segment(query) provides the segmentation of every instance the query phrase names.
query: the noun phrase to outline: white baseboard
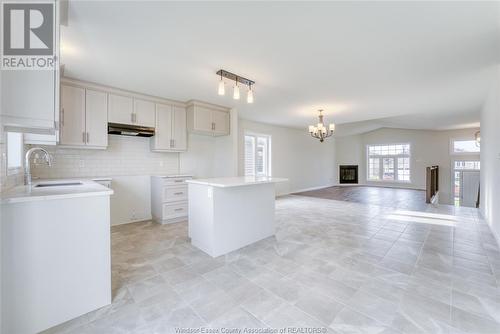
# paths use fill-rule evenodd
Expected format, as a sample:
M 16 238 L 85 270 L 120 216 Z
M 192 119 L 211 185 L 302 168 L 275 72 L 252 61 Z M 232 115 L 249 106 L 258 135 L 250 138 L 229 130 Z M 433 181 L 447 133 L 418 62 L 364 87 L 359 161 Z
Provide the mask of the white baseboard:
M 116 223 L 115 224 L 111 224 L 111 226 L 117 226 L 127 224 L 142 222 L 151 221 L 154 219 L 152 217 L 150 218 L 145 217 L 140 219 L 128 221 Z
M 498 245 L 500 245 L 500 235 L 493 229 L 492 225 L 493 225 L 484 215 L 484 213 L 482 209 L 480 209 L 479 212 L 482 219 L 486 222 Z

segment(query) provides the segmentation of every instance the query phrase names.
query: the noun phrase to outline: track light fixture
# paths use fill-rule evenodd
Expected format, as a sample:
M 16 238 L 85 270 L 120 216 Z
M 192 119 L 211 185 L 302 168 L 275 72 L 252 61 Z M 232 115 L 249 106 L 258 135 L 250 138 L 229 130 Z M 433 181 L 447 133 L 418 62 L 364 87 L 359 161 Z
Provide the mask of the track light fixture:
M 240 88 L 238 84 L 242 84 L 248 86 L 247 99 L 247 103 L 254 103 L 254 95 L 252 87 L 255 83 L 255 81 L 242 77 L 230 72 L 221 69 L 215 73 L 220 76 L 220 80 L 218 84 L 218 95 L 225 95 L 225 85 L 224 78 L 234 81 L 235 83 L 233 90 L 233 97 L 236 101 L 240 99 Z

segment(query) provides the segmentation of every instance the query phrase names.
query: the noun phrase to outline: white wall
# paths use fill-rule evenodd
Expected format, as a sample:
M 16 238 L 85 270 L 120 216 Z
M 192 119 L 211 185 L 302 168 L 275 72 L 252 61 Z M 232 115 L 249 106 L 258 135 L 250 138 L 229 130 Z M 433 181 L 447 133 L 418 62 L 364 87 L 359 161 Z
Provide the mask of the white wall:
M 483 216 L 487 221 L 499 242 L 500 242 L 500 128 L 500 67 L 498 65 L 492 88 L 488 98 L 483 107 L 481 113 L 481 209 Z
M 447 204 L 452 204 L 452 160 L 479 160 L 479 155 L 473 155 L 467 156 L 450 154 L 450 144 L 452 139 L 459 139 L 463 138 L 474 139 L 474 133 L 480 129 L 467 129 L 442 131 L 418 130 L 383 128 L 365 134 L 336 138 L 336 179 L 338 183 L 338 165 L 347 164 L 358 164 L 360 169 L 359 174 L 359 180 L 360 184 L 391 186 L 419 189 L 425 189 L 426 183 L 426 166 L 439 165 L 440 169 L 440 203 Z M 392 183 L 369 182 L 366 178 L 366 146 L 373 144 L 387 144 L 391 143 L 411 143 L 411 183 Z
M 213 175 L 214 177 L 227 176 L 238 176 L 238 129 L 239 119 L 237 110 L 233 109 L 230 114 L 230 132 L 229 136 L 224 136 L 216 137 L 215 142 L 214 162 L 213 167 L 214 170 Z
M 335 184 L 334 176 L 335 162 L 335 150 L 334 139 L 330 138 L 321 143 L 316 139 L 311 138 L 306 128 L 302 130 L 276 126 L 239 119 L 239 166 L 238 171 L 239 175 L 244 175 L 244 135 L 245 131 L 264 134 L 271 135 L 272 172 L 272 176 L 288 178 L 289 182 L 285 184 L 278 184 L 278 194 L 283 194 L 296 192 L 312 188 L 323 187 Z

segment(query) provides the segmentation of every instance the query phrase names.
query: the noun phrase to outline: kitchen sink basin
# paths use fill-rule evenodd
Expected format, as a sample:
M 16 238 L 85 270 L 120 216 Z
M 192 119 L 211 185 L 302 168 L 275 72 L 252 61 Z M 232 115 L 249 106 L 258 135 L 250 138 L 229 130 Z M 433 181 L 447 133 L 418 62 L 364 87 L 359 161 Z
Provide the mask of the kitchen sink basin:
M 35 186 L 35 188 L 53 187 L 64 186 L 70 186 L 83 185 L 83 183 L 81 182 L 66 182 L 62 183 L 40 183 Z

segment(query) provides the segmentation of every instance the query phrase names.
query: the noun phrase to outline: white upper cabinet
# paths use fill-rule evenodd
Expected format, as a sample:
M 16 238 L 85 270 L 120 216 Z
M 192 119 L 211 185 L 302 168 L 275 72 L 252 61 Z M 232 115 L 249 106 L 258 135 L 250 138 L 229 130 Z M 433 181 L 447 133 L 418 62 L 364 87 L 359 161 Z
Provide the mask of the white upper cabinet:
M 83 88 L 64 85 L 61 85 L 61 120 L 60 143 L 64 145 L 77 146 L 85 146 L 86 139 L 85 122 L 85 89 Z
M 134 114 L 134 105 L 132 97 L 123 96 L 110 93 L 108 99 L 108 122 L 112 123 L 127 124 L 133 125 L 135 117 Z
M 192 115 L 192 130 L 198 132 L 207 133 L 211 134 L 213 130 L 212 113 L 210 109 L 199 106 L 194 108 L 195 109 L 189 113 Z
M 134 99 L 134 123 L 132 124 L 148 127 L 155 127 L 155 103 L 150 101 L 142 100 L 138 99 Z
M 229 135 L 230 130 L 230 121 L 229 110 L 223 108 L 197 102 L 190 102 L 187 111 L 187 122 L 189 131 L 194 133 L 217 136 Z
M 0 77 L 0 123 L 4 126 L 18 132 L 30 133 L 46 135 L 46 137 L 34 136 L 43 141 L 51 141 L 55 143 L 58 137 L 57 133 L 59 126 L 59 76 L 60 72 L 56 61 L 56 65 L 53 69 L 33 70 L 35 69 L 21 70 L 2 70 Z M 57 14 L 59 10 L 59 1 L 52 1 L 55 5 L 56 13 L 53 17 L 54 49 L 54 59 L 58 59 L 59 55 L 59 18 Z
M 49 134 L 55 131 L 56 127 L 56 100 L 58 95 L 56 95 L 56 75 L 55 71 L 43 70 L 2 70 L 1 76 L 1 117 L 3 125 L 21 128 L 23 132 L 27 132 L 34 131 Z
M 156 104 L 156 124 L 155 135 L 151 139 L 151 149 L 154 151 L 167 151 L 172 149 L 172 126 L 173 115 L 172 106 L 160 104 Z
M 163 104 L 156 104 L 156 125 L 155 136 L 151 138 L 151 149 L 154 151 L 183 151 L 187 150 L 187 140 L 186 117 L 186 110 L 182 107 Z
M 187 123 L 186 108 L 177 106 L 173 106 L 173 127 L 172 131 L 174 136 L 172 136 L 174 149 L 179 151 L 183 150 L 187 150 Z
M 108 116 L 108 121 L 111 123 L 134 125 L 148 127 L 155 127 L 155 103 L 150 101 L 124 96 L 109 93 Z
M 108 143 L 107 125 L 108 121 L 107 118 L 108 95 L 107 93 L 89 89 L 86 89 L 86 109 L 85 107 L 86 115 L 86 145 L 101 148 L 107 147 Z
M 107 108 L 108 100 L 107 93 L 75 86 L 67 85 L 61 85 L 61 131 L 60 144 L 65 146 L 87 148 L 107 148 Z
M 221 111 L 213 110 L 212 113 L 213 131 L 215 135 L 228 135 L 229 133 L 229 113 L 224 111 Z

